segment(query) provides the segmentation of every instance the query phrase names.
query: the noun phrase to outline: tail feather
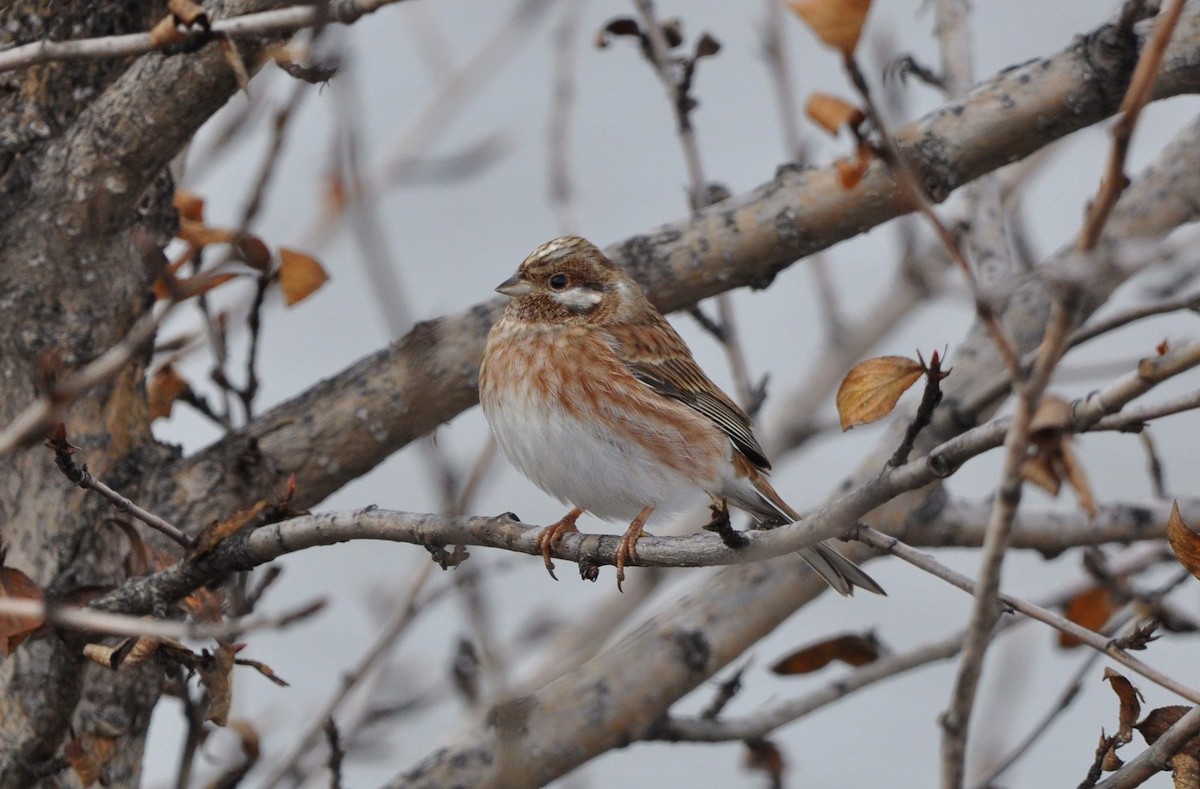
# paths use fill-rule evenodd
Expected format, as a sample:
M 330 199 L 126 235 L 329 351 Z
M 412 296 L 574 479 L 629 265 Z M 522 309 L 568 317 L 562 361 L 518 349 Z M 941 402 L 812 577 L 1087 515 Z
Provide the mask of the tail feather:
M 734 461 L 740 484 L 728 487 L 723 492 L 730 502 L 744 509 L 762 523 L 780 525 L 801 520 L 802 516 L 783 500 L 762 473 L 740 454 L 735 452 Z M 860 568 L 842 555 L 829 542 L 822 542 L 798 551 L 802 558 L 835 590 L 843 595 L 851 595 L 855 586 L 876 594 L 887 595 L 882 587 Z
M 800 556 L 809 564 L 818 575 L 836 591 L 844 596 L 852 595 L 855 586 L 873 593 L 886 596 L 884 589 L 859 567 L 843 556 L 829 543 L 823 542 L 797 551 Z

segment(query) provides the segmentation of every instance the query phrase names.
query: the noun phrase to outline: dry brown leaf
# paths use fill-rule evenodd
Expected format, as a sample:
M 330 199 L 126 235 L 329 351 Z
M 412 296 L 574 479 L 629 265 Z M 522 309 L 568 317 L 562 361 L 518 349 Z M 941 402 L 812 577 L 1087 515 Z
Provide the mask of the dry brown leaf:
M 1185 524 L 1180 514 L 1177 501 L 1174 501 L 1167 525 L 1167 534 L 1170 545 L 1178 560 L 1194 576 L 1200 579 L 1200 537 Z
M 838 174 L 839 181 L 843 189 L 849 190 L 858 185 L 870 166 L 873 156 L 868 146 L 864 144 L 860 144 L 853 159 L 838 159 L 835 163 L 835 168 Z
M 756 738 L 744 741 L 747 749 L 744 757 L 744 766 L 748 769 L 761 771 L 767 773 L 772 779 L 773 785 L 782 785 L 782 778 L 785 766 L 785 762 L 782 752 L 775 743 L 764 738 Z
M 183 599 L 180 604 L 196 621 L 214 623 L 221 621 L 224 616 L 225 597 L 221 592 L 212 590 L 207 587 L 201 587 Z
M 1031 420 L 1029 429 L 1032 438 L 1036 440 L 1046 438 L 1050 434 L 1058 433 L 1070 427 L 1072 423 L 1072 408 L 1070 403 L 1063 399 L 1053 395 L 1047 395 L 1040 402 Z
M 1152 744 L 1192 708 L 1185 705 L 1171 705 L 1151 710 L 1143 720 L 1135 725 L 1136 728 L 1148 744 Z
M 329 276 L 319 262 L 307 255 L 287 248 L 279 248 L 280 257 L 279 280 L 286 304 L 291 306 L 310 296 L 328 280 Z
M 837 659 L 851 666 L 859 666 L 871 663 L 878 659 L 881 653 L 881 644 L 872 632 L 865 635 L 848 634 L 831 638 L 802 648 L 783 657 L 771 666 L 771 671 L 780 675 L 790 675 L 808 673 L 818 670 Z
M 252 234 L 240 233 L 233 238 L 233 245 L 240 259 L 249 266 L 261 272 L 265 272 L 269 269 L 272 258 L 269 248 L 262 240 Z
M 224 243 L 230 243 L 235 240 L 236 231 L 208 226 L 203 221 L 186 219 L 181 218 L 178 237 L 191 246 L 201 248 L 211 244 Z
M 193 0 L 168 0 L 168 11 L 176 18 L 177 22 L 189 27 L 196 25 L 208 28 L 209 22 L 205 9 Z
M 134 637 L 128 637 L 113 645 L 109 645 L 97 643 L 89 643 L 84 646 L 82 652 L 85 657 L 100 665 L 113 670 L 118 669 L 126 656 L 132 648 L 135 642 Z
M 186 220 L 202 223 L 205 201 L 195 193 L 184 189 L 177 189 L 174 194 L 173 204 L 179 214 L 181 220 Z
M 229 722 L 227 728 L 235 732 L 240 738 L 244 755 L 253 763 L 257 761 L 260 755 L 260 738 L 252 724 L 244 720 L 236 719 Z
M 815 91 L 809 98 L 805 106 L 805 112 L 808 117 L 831 135 L 836 135 L 843 126 L 856 127 L 863 122 L 865 116 L 859 108 L 833 95 Z
M 1118 696 L 1120 702 L 1119 717 L 1119 730 L 1115 736 L 1122 745 L 1132 740 L 1132 729 L 1140 713 L 1140 707 L 1141 695 L 1139 690 L 1125 677 L 1111 668 L 1105 668 L 1103 679 L 1109 682 Z
M 64 753 L 68 763 L 76 774 L 79 784 L 84 787 L 90 786 L 98 780 L 104 768 L 116 753 L 116 738 L 85 733 L 81 738 L 72 739 L 65 744 Z
M 172 412 L 173 404 L 177 398 L 190 388 L 188 383 L 182 378 L 171 364 L 165 364 L 158 368 L 152 376 L 148 389 L 147 395 L 151 419 L 169 418 Z
M 1079 505 L 1090 518 L 1095 518 L 1098 514 L 1098 507 L 1089 481 L 1082 465 L 1074 451 L 1069 437 L 1064 434 L 1058 446 L 1060 467 L 1067 481 L 1075 493 Z
M 150 30 L 150 43 L 153 49 L 161 49 L 185 40 L 186 35 L 178 29 L 175 17 L 168 13 Z
M 232 671 L 236 649 L 231 645 L 222 643 L 212 655 L 212 660 L 202 663 L 197 669 L 200 680 L 209 697 L 209 707 L 205 719 L 219 726 L 226 726 L 231 703 L 232 691 Z
M 7 657 L 32 633 L 43 624 L 43 617 L 0 613 L 0 656 Z M 0 599 L 29 600 L 42 602 L 43 596 L 40 587 L 35 583 L 22 571 L 12 567 L 0 567 Z M 4 560 L 0 553 L 0 563 Z
M 236 513 L 230 518 L 214 523 L 203 529 L 197 537 L 191 556 L 195 558 L 204 554 L 211 550 L 223 540 L 239 531 L 252 522 L 269 506 L 266 502 L 260 500 L 249 508 Z
M 1087 590 L 1073 597 L 1066 607 L 1065 616 L 1069 621 L 1098 633 L 1115 611 L 1110 591 L 1105 587 L 1098 586 Z M 1072 648 L 1080 646 L 1083 642 L 1075 636 L 1059 631 L 1059 646 L 1063 648 Z
M 836 396 L 836 403 L 843 430 L 876 421 L 889 414 L 895 406 L 900 396 L 920 378 L 925 370 L 920 363 L 906 357 L 896 356 L 885 356 L 868 359 L 854 366 L 842 381 Z
M 848 56 L 854 54 L 870 5 L 870 0 L 795 0 L 788 5 L 794 12 L 804 20 L 822 42 L 831 47 L 839 50 Z
M 1061 480 L 1053 463 L 1052 455 L 1045 452 L 1040 452 L 1022 461 L 1019 470 L 1020 477 L 1027 482 L 1034 484 L 1046 491 L 1052 496 L 1057 496 L 1061 488 Z

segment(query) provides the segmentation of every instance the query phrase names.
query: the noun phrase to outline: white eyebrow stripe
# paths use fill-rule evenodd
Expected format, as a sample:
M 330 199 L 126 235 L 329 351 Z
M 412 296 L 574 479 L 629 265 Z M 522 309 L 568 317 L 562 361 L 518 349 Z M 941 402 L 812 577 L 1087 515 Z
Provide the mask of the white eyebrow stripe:
M 592 289 L 576 286 L 563 291 L 551 293 L 553 299 L 574 312 L 585 312 L 591 310 L 599 304 L 603 297 L 602 293 Z

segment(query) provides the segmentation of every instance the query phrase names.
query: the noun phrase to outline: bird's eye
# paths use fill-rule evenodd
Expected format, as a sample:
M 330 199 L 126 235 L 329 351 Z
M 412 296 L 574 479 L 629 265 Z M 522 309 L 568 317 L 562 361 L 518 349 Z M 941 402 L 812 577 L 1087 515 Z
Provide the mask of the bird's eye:
M 550 287 L 555 290 L 562 290 L 568 285 L 568 277 L 564 274 L 560 273 L 552 276 L 548 282 Z

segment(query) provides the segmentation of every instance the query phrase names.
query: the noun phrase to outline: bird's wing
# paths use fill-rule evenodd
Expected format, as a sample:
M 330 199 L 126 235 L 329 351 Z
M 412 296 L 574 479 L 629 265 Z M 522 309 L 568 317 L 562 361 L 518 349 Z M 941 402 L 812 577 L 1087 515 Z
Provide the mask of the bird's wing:
M 760 469 L 767 470 L 770 464 L 752 431 L 752 421 L 745 412 L 711 381 L 695 361 L 682 338 L 665 320 L 658 319 L 651 323 L 610 325 L 606 327 L 614 352 L 634 376 L 657 393 L 685 404 L 711 420 L 725 432 L 738 450 Z

